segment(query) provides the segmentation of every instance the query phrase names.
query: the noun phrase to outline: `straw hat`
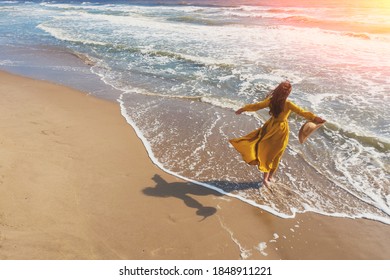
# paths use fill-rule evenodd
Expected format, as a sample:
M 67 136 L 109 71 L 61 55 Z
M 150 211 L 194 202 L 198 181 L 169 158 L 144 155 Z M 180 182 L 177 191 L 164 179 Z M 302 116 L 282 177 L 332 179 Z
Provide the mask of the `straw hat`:
M 324 124 L 325 123 L 319 123 L 317 124 L 313 122 L 309 121 L 306 122 L 306 123 L 301 126 L 303 127 L 301 127 L 298 135 L 299 141 L 302 145 L 310 135 Z

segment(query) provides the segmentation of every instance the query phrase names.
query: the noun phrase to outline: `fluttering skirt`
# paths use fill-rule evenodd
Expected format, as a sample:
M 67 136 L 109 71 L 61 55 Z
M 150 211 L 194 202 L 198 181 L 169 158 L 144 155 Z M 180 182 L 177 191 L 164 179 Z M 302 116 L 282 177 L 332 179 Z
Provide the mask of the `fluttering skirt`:
M 268 172 L 276 170 L 279 164 L 281 158 L 287 146 L 289 138 L 289 128 L 287 120 L 277 120 L 272 116 L 262 127 L 253 131 L 247 135 L 239 138 L 228 140 L 240 154 L 245 162 L 251 165 L 257 165 L 259 170 L 263 172 Z

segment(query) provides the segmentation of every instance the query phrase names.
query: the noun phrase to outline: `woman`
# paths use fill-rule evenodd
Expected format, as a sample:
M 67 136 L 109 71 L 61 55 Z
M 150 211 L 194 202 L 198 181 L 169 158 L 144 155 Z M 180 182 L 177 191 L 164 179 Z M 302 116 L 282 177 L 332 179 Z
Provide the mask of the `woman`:
M 292 111 L 305 118 L 316 123 L 322 123 L 326 121 L 321 118 L 316 116 L 312 113 L 304 110 L 287 99 L 292 89 L 291 84 L 287 81 L 279 84 L 266 99 L 258 103 L 246 105 L 235 112 L 237 114 L 247 111 L 255 111 L 269 107 L 271 118 L 260 128 L 252 132 L 245 136 L 238 138 L 229 140 L 236 150 L 241 153 L 244 161 L 251 165 L 257 165 L 259 170 L 264 172 L 263 184 L 268 187 L 288 143 L 289 135 L 289 128 L 287 120 Z

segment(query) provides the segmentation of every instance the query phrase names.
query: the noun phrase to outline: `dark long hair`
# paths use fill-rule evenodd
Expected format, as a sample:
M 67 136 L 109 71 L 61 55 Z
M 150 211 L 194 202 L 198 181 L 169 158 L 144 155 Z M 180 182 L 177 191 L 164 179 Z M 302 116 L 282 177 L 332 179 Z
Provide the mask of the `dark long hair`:
M 286 100 L 290 93 L 292 88 L 290 82 L 286 81 L 281 83 L 270 93 L 270 110 L 269 114 L 276 118 L 280 115 L 279 114 L 283 111 Z

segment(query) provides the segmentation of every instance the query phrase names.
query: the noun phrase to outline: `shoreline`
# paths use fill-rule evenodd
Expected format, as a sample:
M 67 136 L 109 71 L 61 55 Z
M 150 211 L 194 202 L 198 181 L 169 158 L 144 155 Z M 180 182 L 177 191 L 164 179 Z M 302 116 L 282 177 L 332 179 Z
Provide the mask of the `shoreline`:
M 266 117 L 241 116 L 237 118 L 230 109 L 217 107 L 208 110 L 212 103 L 204 102 L 190 102 L 180 99 L 162 98 L 141 94 L 127 94 L 111 86 L 71 50 L 51 46 L 42 50 L 38 48 L 32 53 L 23 48 L 16 48 L 19 54 L 27 53 L 30 58 L 18 66 L 5 67 L 5 71 L 41 80 L 45 80 L 61 84 L 85 92 L 99 98 L 120 103 L 122 114 L 136 131 L 142 131 L 139 135 L 148 151 L 151 159 L 163 170 L 174 176 L 237 198 L 282 218 L 292 218 L 296 212 L 303 213 L 308 209 L 321 215 L 340 217 L 344 216 L 352 218 L 366 218 L 386 223 L 386 217 L 376 212 L 377 207 L 356 199 L 344 188 L 349 186 L 337 184 L 342 177 L 335 180 L 316 170 L 313 160 L 317 155 L 309 145 L 305 147 L 298 144 L 296 133 L 299 129 L 299 122 L 291 122 L 291 137 L 288 149 L 280 166 L 286 163 L 287 172 L 281 172 L 276 188 L 278 195 L 276 200 L 266 194 L 262 196 L 257 196 L 258 171 L 241 163 L 236 157 L 238 153 L 229 147 L 228 139 L 237 137 L 255 129 Z M 330 198 L 330 207 L 322 208 L 321 199 L 304 200 L 305 193 L 296 181 L 291 181 L 290 178 L 300 178 L 300 172 L 308 173 L 309 181 L 305 182 L 306 193 L 314 192 L 320 198 L 326 196 Z M 213 127 L 217 124 L 219 131 L 215 129 L 212 133 L 219 136 L 208 138 L 200 153 L 192 154 L 193 149 L 198 151 L 203 136 L 207 129 L 196 133 L 190 133 L 204 127 Z M 358 203 L 358 208 L 367 207 L 372 211 L 355 211 L 354 207 L 343 210 L 345 204 Z M 155 131 L 148 129 L 149 124 L 159 119 L 163 120 L 156 127 Z M 196 157 L 195 168 L 181 168 Z M 181 143 L 183 138 L 195 140 L 180 146 L 175 143 Z M 152 108 L 149 113 L 143 115 L 135 113 L 139 109 L 143 111 Z M 289 170 L 288 166 L 302 166 L 303 171 L 293 168 Z M 309 160 L 296 154 L 302 153 L 306 156 L 311 155 Z M 248 189 L 243 195 L 234 190 Z M 192 125 L 194 119 L 204 125 Z M 173 134 L 169 128 L 172 124 L 176 129 Z M 328 175 L 337 173 L 337 169 L 333 168 Z M 44 61 L 34 58 L 43 55 Z M 226 173 L 227 177 L 215 175 Z M 320 138 L 327 137 L 321 132 Z M 169 166 L 169 170 L 165 169 L 164 165 Z M 334 199 L 342 196 L 345 199 Z M 207 111 L 212 113 L 196 113 Z M 202 178 L 201 173 L 207 174 Z M 64 69 L 73 69 L 65 72 Z M 219 167 L 217 172 L 214 166 Z M 231 160 L 225 165 L 227 159 Z M 161 140 L 159 135 L 164 135 Z M 333 193 L 326 190 L 334 190 Z M 149 107 L 148 102 L 153 104 Z M 219 119 L 224 121 L 218 123 Z M 47 65 L 48 60 L 51 66 Z M 308 203 L 307 207 L 302 207 Z
M 0 187 L 3 195 L 0 200 L 0 259 L 346 259 L 390 259 L 390 246 L 386 241 L 390 233 L 390 226 L 372 220 L 329 217 L 313 213 L 297 214 L 295 218 L 283 219 L 234 198 L 183 180 L 165 172 L 152 163 L 142 142 L 121 114 L 119 106 L 113 102 L 96 98 L 68 87 L 31 79 L 0 71 L 1 106 L 4 113 L 2 120 L 3 133 L 0 139 L 1 146 Z

